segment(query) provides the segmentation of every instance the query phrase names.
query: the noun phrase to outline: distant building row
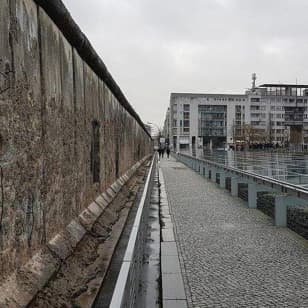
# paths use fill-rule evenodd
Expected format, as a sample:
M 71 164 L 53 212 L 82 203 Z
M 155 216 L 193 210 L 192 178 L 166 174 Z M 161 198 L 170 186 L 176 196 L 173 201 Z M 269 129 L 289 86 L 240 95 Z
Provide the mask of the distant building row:
M 195 155 L 198 149 L 209 148 L 224 148 L 242 145 L 265 144 L 273 144 L 281 146 L 290 146 L 300 148 L 308 148 L 308 85 L 280 84 L 265 84 L 255 87 L 255 74 L 253 80 L 252 88 L 244 94 L 204 94 L 182 93 L 172 93 L 170 99 L 170 105 L 167 111 L 164 126 L 164 134 L 169 142 L 172 149 L 176 151 L 185 152 Z

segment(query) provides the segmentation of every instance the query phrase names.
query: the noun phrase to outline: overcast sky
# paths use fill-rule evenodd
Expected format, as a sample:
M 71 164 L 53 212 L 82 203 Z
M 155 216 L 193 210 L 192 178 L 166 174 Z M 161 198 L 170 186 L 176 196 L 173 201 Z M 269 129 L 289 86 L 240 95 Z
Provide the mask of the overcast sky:
M 87 36 L 128 99 L 144 122 L 150 121 L 162 126 L 171 92 L 226 93 L 243 93 L 251 84 L 251 73 L 256 72 L 258 77 L 257 84 L 269 82 L 291 82 L 308 83 L 308 23 L 307 18 L 308 0 L 85 0 L 63 0 L 73 17 Z

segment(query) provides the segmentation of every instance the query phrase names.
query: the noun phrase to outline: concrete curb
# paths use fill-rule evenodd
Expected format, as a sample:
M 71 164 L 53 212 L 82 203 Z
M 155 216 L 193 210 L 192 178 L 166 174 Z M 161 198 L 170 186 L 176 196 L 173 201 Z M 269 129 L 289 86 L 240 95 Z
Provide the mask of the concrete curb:
M 60 268 L 62 262 L 72 255 L 78 244 L 91 229 L 100 216 L 103 214 L 106 208 L 114 199 L 123 187 L 135 173 L 138 169 L 151 155 L 148 155 L 134 165 L 123 175 L 112 184 L 106 191 L 101 194 L 85 209 L 81 213 L 78 217 L 72 220 L 66 228 L 59 233 L 47 243 L 45 247 L 38 252 L 24 265 L 10 276 L 0 287 L 0 308 L 27 307 L 41 289 L 42 290 L 52 277 Z
M 160 218 L 162 222 L 161 231 L 161 268 L 162 290 L 162 296 L 163 308 L 169 308 L 173 307 L 184 308 L 188 308 L 187 300 L 180 263 L 179 254 L 174 232 L 174 227 L 165 185 L 162 169 L 159 167 L 160 197 Z

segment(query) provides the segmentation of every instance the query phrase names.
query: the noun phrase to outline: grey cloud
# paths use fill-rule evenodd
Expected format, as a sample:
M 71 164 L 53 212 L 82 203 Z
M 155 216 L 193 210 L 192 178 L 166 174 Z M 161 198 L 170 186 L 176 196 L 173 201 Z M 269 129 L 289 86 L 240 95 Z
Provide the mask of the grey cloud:
M 305 65 L 308 48 L 306 41 L 308 26 L 306 19 L 308 1 L 304 0 L 167 0 L 90 0 L 84 1 L 64 0 L 72 15 L 91 41 L 131 103 L 144 121 L 150 121 L 161 125 L 168 105 L 170 93 L 175 91 L 208 92 L 243 92 L 250 84 L 250 75 L 253 71 L 257 72 L 260 82 L 294 82 L 296 77 L 300 82 L 308 82 L 308 69 Z

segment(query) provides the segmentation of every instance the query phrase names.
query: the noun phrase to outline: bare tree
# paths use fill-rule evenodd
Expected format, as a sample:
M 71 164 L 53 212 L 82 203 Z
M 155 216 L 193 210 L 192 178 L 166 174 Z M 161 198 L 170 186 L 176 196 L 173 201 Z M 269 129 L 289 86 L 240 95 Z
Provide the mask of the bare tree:
M 249 145 L 256 142 L 266 142 L 267 138 L 266 130 L 262 129 L 256 128 L 250 124 L 244 124 L 242 129 L 243 139 Z

